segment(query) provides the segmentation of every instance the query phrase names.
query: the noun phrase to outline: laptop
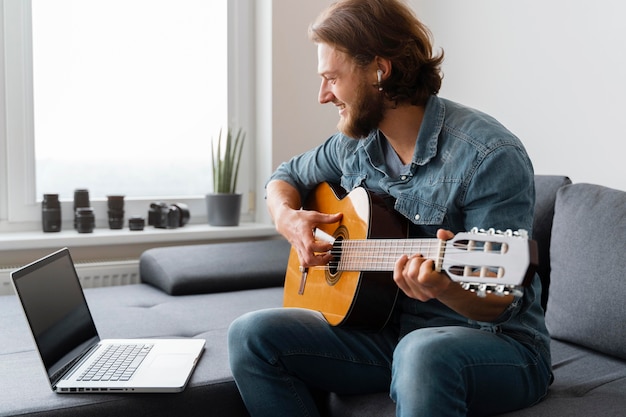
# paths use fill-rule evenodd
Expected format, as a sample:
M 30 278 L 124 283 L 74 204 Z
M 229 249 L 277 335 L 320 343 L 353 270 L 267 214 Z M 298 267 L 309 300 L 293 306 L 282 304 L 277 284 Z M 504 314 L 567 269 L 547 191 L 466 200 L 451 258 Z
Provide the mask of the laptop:
M 81 393 L 110 392 L 114 393 L 177 392 L 184 390 L 199 358 L 204 350 L 205 339 L 101 339 L 98 333 L 87 303 L 68 248 L 63 248 L 11 273 L 12 282 L 20 300 L 35 343 L 48 377 L 52 390 L 58 393 Z

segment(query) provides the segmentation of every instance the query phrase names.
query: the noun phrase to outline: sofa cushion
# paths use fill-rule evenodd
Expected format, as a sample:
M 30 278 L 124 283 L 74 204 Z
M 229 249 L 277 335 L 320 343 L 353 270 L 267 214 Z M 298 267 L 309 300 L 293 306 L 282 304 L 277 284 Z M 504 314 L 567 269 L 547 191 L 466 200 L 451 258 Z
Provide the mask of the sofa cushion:
M 555 380 L 549 389 L 547 397 L 536 405 L 532 407 L 500 415 L 497 417 L 556 417 L 623 416 L 626 409 L 626 367 L 624 361 L 611 356 L 606 355 L 569 343 L 552 340 L 551 345 L 552 362 Z
M 205 350 L 198 363 L 185 390 L 179 394 L 56 394 L 51 389 L 16 296 L 0 296 L 0 395 L 0 416 L 74 417 L 125 416 L 249 417 L 234 382 L 228 362 L 227 333 L 230 323 L 240 315 L 253 310 L 280 306 L 282 302 L 282 289 L 277 287 L 213 294 L 203 294 L 171 297 L 148 284 L 131 285 L 85 289 L 85 295 L 101 338 L 186 337 L 206 339 Z
M 546 317 L 546 323 L 553 338 L 571 342 L 608 354 L 626 359 L 626 328 L 623 324 L 626 313 L 626 305 L 623 301 L 626 297 L 626 267 L 623 238 L 626 234 L 626 192 L 590 184 L 575 184 L 562 187 L 557 194 L 551 244 L 551 284 Z
M 539 263 L 537 271 L 542 283 L 541 305 L 546 310 L 549 291 L 551 266 L 549 257 L 551 234 L 553 222 L 554 210 L 557 190 L 566 184 L 571 184 L 571 180 L 567 176 L 547 175 L 536 175 L 534 179 L 535 183 L 536 197 L 534 210 L 533 231 L 532 235 L 538 246 L 538 259 Z
M 199 245 L 175 246 L 150 249 L 141 254 L 139 267 L 141 280 L 154 286 L 171 295 L 196 294 L 278 286 L 283 285 L 290 247 L 286 239 L 278 239 L 238 242 L 218 243 Z

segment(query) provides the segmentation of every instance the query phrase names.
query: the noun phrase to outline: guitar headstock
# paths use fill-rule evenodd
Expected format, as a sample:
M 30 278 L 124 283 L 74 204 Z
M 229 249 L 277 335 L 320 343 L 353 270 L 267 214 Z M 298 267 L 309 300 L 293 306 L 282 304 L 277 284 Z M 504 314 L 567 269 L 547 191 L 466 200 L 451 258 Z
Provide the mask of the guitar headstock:
M 523 230 L 513 231 L 497 231 L 493 229 L 486 230 L 474 228 L 469 232 L 459 233 L 450 240 L 446 241 L 438 268 L 446 271 L 452 280 L 460 283 L 465 289 L 476 292 L 480 297 L 492 292 L 500 295 L 519 294 L 522 287 L 528 284 L 532 279 L 537 263 L 537 251 L 536 242 L 529 239 L 527 231 Z

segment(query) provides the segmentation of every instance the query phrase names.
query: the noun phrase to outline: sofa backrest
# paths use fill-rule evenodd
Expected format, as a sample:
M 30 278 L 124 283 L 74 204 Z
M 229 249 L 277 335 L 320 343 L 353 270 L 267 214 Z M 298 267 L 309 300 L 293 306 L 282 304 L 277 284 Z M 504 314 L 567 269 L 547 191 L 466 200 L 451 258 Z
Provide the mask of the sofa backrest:
M 539 266 L 538 265 L 537 272 L 542 282 L 542 290 L 541 303 L 544 309 L 546 309 L 549 292 L 551 267 L 550 262 L 550 243 L 556 196 L 558 189 L 567 184 L 571 184 L 571 180 L 567 176 L 545 175 L 536 175 L 535 180 L 536 198 L 534 211 L 533 232 L 533 239 L 537 242 Z
M 626 236 L 626 192 L 597 185 L 580 183 L 562 187 L 557 193 L 550 248 L 551 277 L 550 292 L 546 314 L 546 324 L 552 337 L 626 359 L 626 328 L 624 324 L 626 316 L 626 245 L 624 240 Z

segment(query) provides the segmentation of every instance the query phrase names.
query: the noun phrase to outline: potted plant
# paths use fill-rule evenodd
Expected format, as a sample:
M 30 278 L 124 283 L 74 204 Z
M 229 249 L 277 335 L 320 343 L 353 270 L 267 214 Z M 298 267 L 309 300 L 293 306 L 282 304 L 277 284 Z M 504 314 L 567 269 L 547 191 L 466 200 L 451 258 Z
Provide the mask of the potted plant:
M 236 192 L 238 174 L 245 137 L 245 132 L 240 128 L 235 132 L 229 127 L 226 131 L 220 129 L 218 139 L 211 138 L 211 154 L 213 181 L 213 192 L 206 195 L 208 223 L 215 226 L 237 226 L 239 222 L 242 195 Z

